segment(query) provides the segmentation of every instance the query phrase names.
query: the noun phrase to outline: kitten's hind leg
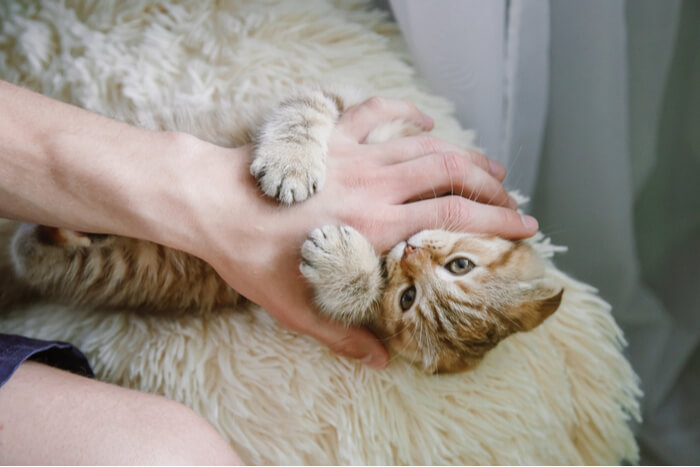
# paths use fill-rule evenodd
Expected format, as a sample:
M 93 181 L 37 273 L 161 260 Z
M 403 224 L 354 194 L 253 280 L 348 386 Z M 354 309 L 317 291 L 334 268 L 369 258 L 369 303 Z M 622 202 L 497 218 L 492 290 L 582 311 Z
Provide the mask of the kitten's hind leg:
M 332 93 L 317 90 L 307 92 L 282 103 L 267 118 L 256 136 L 256 144 L 250 169 L 251 174 L 255 176 L 264 193 L 286 204 L 303 201 L 320 189 L 324 182 L 325 178 L 328 141 L 335 124 L 342 111 L 342 102 Z
M 321 312 L 333 319 L 349 325 L 368 324 L 374 319 L 373 314 L 377 312 L 384 285 L 381 263 L 368 240 L 350 226 L 326 226 L 312 232 L 302 246 L 302 262 L 300 266 L 301 272 L 313 286 L 315 301 Z

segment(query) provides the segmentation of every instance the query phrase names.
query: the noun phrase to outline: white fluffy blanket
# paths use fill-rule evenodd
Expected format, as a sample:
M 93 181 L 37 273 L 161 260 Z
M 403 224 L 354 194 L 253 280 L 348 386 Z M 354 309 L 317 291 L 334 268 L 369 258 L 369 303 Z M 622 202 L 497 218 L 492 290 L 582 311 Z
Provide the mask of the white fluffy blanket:
M 638 451 L 627 421 L 638 416 L 638 380 L 620 351 L 625 342 L 606 305 L 592 289 L 550 267 L 550 271 L 566 289 L 561 309 L 535 332 L 512 336 L 492 351 L 476 371 L 458 375 L 428 376 L 399 360 L 384 371 L 374 371 L 335 356 L 313 340 L 281 329 L 268 314 L 256 307 L 211 318 L 159 319 L 124 313 L 94 312 L 47 305 L 0 313 L 0 330 L 74 342 L 87 353 L 100 379 L 164 395 L 186 404 L 204 416 L 227 438 L 246 462 L 266 464 L 559 464 L 636 462 Z M 225 2 L 125 1 L 65 1 L 29 3 L 0 2 L 0 77 L 106 115 L 158 129 L 174 125 L 221 144 L 237 144 L 263 102 L 271 102 L 302 82 L 341 83 L 364 87 L 369 93 L 410 99 L 435 118 L 437 135 L 464 145 L 472 143 L 470 133 L 459 129 L 447 101 L 432 94 L 418 82 L 394 25 L 363 2 L 283 1 Z M 226 105 L 235 107 L 238 121 L 219 122 L 215 114 Z M 537 245 L 546 257 L 557 249 L 540 237 Z

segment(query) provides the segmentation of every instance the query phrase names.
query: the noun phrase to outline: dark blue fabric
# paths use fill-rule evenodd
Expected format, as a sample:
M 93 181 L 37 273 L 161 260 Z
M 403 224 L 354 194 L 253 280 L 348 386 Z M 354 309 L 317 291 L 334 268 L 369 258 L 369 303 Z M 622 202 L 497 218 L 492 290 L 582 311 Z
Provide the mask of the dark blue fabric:
M 85 356 L 72 344 L 56 341 L 47 341 L 0 333 L 0 387 L 4 384 L 24 361 L 32 360 L 81 375 L 90 377 L 94 376 L 91 368 Z

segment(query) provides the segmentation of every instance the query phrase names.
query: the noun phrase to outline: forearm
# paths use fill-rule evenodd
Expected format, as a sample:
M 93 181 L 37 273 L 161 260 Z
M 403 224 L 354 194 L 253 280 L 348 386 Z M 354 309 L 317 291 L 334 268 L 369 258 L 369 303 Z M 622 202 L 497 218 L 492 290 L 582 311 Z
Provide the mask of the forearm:
M 204 143 L 192 137 L 176 133 L 150 131 L 118 122 L 0 81 L 0 152 L 0 216 L 85 231 L 121 234 L 178 245 L 191 236 L 195 200 L 190 198 L 201 194 L 186 191 L 187 177 L 193 176 L 194 158 Z

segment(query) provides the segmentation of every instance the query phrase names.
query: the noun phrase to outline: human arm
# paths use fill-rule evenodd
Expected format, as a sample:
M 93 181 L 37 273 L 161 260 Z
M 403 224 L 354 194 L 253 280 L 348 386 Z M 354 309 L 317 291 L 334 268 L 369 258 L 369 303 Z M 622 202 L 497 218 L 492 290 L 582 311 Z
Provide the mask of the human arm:
M 283 208 L 261 195 L 248 169 L 250 147 L 222 148 L 181 133 L 150 131 L 123 124 L 0 82 L 0 162 L 0 215 L 83 231 L 119 234 L 146 239 L 195 254 L 211 264 L 237 291 L 264 307 L 285 326 L 317 338 L 339 354 L 366 359 L 373 366 L 384 366 L 388 355 L 374 336 L 362 328 L 348 328 L 323 320 L 310 306 L 310 294 L 298 270 L 300 246 L 308 233 L 319 225 L 343 223 L 354 227 L 368 237 L 378 251 L 382 251 L 419 230 L 447 225 L 456 229 L 521 237 L 535 233 L 537 224 L 526 225 L 515 211 L 454 196 L 404 203 L 446 193 L 480 193 L 480 201 L 504 204 L 509 201 L 499 182 L 505 174 L 501 166 L 492 168 L 484 157 L 429 137 L 406 138 L 377 145 L 358 144 L 377 123 L 399 117 L 421 119 L 426 128 L 432 124 L 407 103 L 375 99 L 349 110 L 341 118 L 331 138 L 325 189 L 301 204 Z

